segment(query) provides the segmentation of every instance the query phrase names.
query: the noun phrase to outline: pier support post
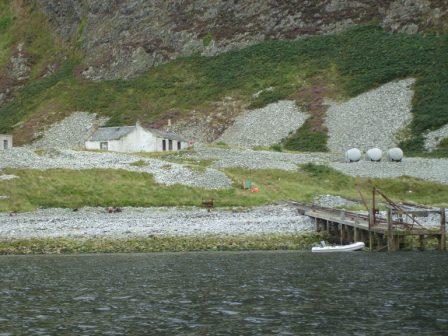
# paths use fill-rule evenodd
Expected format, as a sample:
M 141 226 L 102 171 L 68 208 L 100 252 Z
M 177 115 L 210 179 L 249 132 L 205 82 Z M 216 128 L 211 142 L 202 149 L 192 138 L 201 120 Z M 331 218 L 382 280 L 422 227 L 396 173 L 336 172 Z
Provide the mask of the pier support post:
M 342 246 L 343 244 L 343 234 L 344 232 L 343 227 L 344 225 L 340 223 L 339 226 L 340 243 Z
M 420 251 L 424 251 L 425 249 L 425 242 L 424 235 L 419 235 L 419 249 Z
M 352 228 L 350 226 L 346 226 L 346 237 L 348 242 L 352 242 L 353 235 L 352 232 Z
M 361 230 L 361 234 L 360 237 L 362 242 L 366 243 L 367 237 L 367 231 L 363 230 Z
M 394 242 L 394 237 L 392 223 L 392 214 L 391 209 L 388 209 L 387 215 L 388 229 L 388 235 L 387 239 L 388 245 L 388 252 L 392 252 L 395 251 Z
M 440 237 L 439 250 L 444 251 L 446 251 L 446 217 L 445 208 L 441 208 L 440 211 L 441 220 L 440 223 Z
M 402 241 L 402 236 L 400 235 L 394 235 L 394 250 L 397 251 L 395 250 L 400 250 L 400 248 Z
M 354 243 L 358 241 L 359 235 L 359 233 L 358 228 L 354 227 L 353 229 L 354 233 L 353 243 L 354 241 Z
M 369 251 L 372 252 L 373 250 L 373 235 L 371 231 L 369 231 Z
M 387 233 L 388 232 L 386 232 L 382 234 L 378 234 L 377 239 L 378 237 L 379 243 L 379 245 L 378 250 L 386 250 L 388 246 Z

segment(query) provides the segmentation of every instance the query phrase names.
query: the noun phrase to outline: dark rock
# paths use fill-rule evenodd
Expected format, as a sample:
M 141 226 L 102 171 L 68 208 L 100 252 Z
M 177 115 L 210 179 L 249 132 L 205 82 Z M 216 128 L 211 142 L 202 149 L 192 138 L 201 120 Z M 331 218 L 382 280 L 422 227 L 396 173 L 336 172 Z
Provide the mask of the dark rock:
M 442 31 L 447 29 L 448 15 L 448 2 L 439 0 L 382 0 L 378 1 L 364 0 L 355 1 L 337 0 L 296 1 L 292 0 L 277 1 L 259 0 L 233 1 L 177 0 L 171 1 L 157 0 L 147 1 L 143 0 L 109 1 L 92 0 L 86 1 L 63 0 L 59 1 L 45 0 L 38 0 L 41 8 L 62 38 L 71 40 L 81 34 L 84 49 L 87 56 L 84 76 L 94 80 L 130 78 L 139 74 L 151 67 L 178 57 L 198 52 L 204 55 L 214 55 L 231 49 L 244 47 L 268 39 L 294 39 L 309 35 L 337 32 L 357 24 L 378 22 L 385 28 L 394 32 L 416 33 L 427 30 Z M 205 42 L 207 36 L 211 37 L 211 41 Z

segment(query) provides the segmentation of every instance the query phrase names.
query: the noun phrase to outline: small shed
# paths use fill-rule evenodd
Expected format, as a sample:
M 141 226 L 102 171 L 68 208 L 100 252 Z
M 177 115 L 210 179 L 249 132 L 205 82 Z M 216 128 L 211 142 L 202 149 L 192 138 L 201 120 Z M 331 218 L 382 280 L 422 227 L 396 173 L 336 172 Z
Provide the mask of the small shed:
M 0 134 L 0 150 L 5 150 L 13 147 L 13 139 L 12 135 Z
M 105 127 L 98 128 L 86 142 L 85 147 L 89 150 L 101 150 L 121 152 L 149 152 L 172 151 L 180 150 L 189 147 L 188 141 L 180 136 L 172 132 L 165 132 L 154 129 L 148 129 L 143 127 L 138 123 L 133 126 Z

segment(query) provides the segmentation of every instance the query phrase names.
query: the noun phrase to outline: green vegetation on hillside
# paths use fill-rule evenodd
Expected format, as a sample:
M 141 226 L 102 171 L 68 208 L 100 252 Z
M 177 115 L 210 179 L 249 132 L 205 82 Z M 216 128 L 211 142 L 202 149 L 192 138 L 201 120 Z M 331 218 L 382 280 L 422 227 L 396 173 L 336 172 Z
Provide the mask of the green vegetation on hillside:
M 284 139 L 283 144 L 284 148 L 294 151 L 296 150 L 305 151 L 316 152 L 323 151 L 327 151 L 327 143 L 328 135 L 324 132 L 320 132 L 314 131 L 305 123 L 302 127 L 298 129 L 295 133 Z
M 312 201 L 316 195 L 331 194 L 351 198 L 359 198 L 355 187 L 356 179 L 342 174 L 328 167 L 307 164 L 298 172 L 290 172 L 278 170 L 261 170 L 253 171 L 241 169 L 225 169 L 226 174 L 235 182 L 232 189 L 215 191 L 178 185 L 166 186 L 155 183 L 152 176 L 148 174 L 118 170 L 50 170 L 46 171 L 6 169 L 5 173 L 18 175 L 20 178 L 0 182 L 0 195 L 8 195 L 10 199 L 0 200 L 0 211 L 29 211 L 39 207 L 50 208 L 54 207 L 71 208 L 86 206 L 133 206 L 137 207 L 158 206 L 199 206 L 204 199 L 214 198 L 217 207 L 236 206 L 256 206 L 284 200 Z M 406 200 L 426 204 L 447 204 L 448 194 L 448 186 L 405 177 L 392 179 L 375 179 L 371 182 L 396 201 Z M 241 186 L 244 179 L 250 179 L 260 190 L 259 194 L 243 190 Z M 370 194 L 369 183 L 364 183 L 363 189 L 366 195 Z
M 311 85 L 316 77 L 323 79 L 321 85 L 325 85 L 325 80 L 338 83 L 338 95 L 345 97 L 354 96 L 392 80 L 411 76 L 417 78 L 413 106 L 414 120 L 411 126 L 414 136 L 403 143 L 406 150 L 422 151 L 422 132 L 448 124 L 448 36 L 426 36 L 388 33 L 375 26 L 361 26 L 336 35 L 315 36 L 294 41 L 268 41 L 239 50 L 230 51 L 211 58 L 196 55 L 176 60 L 153 69 L 135 79 L 94 82 L 83 79 L 79 72 L 83 67 L 81 53 L 72 49 L 66 49 L 68 57 L 54 74 L 45 78 L 35 76 L 17 95 L 15 101 L 0 109 L 0 132 L 10 132 L 16 124 L 36 117 L 44 123 L 47 115 L 58 114 L 62 117 L 69 112 L 78 110 L 94 112 L 111 117 L 110 124 L 130 124 L 139 119 L 144 122 L 152 122 L 166 118 L 168 112 L 180 118 L 190 109 L 205 110 L 213 108 L 212 103 L 228 96 L 248 103 L 254 108 L 285 98 L 295 98 L 297 91 Z M 0 17 L 0 46 L 10 46 L 27 36 L 25 48 L 40 60 L 33 68 L 33 73 L 38 74 L 37 67 L 42 68 L 42 62 L 56 56 L 58 48 L 54 47 L 55 38 L 50 33 L 42 17 L 31 9 L 26 21 L 15 23 L 8 11 Z M 303 129 L 290 136 L 284 143 L 288 149 L 307 150 L 324 149 L 325 134 L 316 135 L 308 129 Z M 254 98 L 253 93 L 270 87 L 274 88 Z M 5 51 L 0 56 L 0 67 L 4 65 Z M 30 23 L 35 21 L 41 29 L 31 28 Z
M 6 64 L 15 47 L 20 43 L 23 43 L 25 51 L 32 59 L 32 67 L 31 78 L 34 80 L 39 80 L 45 67 L 53 62 L 60 63 L 64 56 L 69 55 L 73 56 L 76 52 L 71 49 L 70 46 L 62 42 L 57 36 L 57 34 L 52 32 L 53 29 L 46 20 L 44 14 L 38 11 L 34 5 L 27 7 L 22 5 L 18 2 L 6 1 L 2 0 L 0 3 L 0 73 Z
M 12 12 L 10 8 L 6 2 L 0 2 L 0 69 L 2 69 L 5 64 L 10 52 L 11 36 L 9 33 L 9 29 L 12 23 Z

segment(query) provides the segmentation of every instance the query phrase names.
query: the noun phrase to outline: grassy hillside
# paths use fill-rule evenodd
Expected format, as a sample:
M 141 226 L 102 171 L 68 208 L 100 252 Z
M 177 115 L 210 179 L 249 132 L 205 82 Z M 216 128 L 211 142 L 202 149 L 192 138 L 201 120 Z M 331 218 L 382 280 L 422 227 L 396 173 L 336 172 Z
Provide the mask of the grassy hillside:
M 42 72 L 48 64 L 55 63 L 60 63 L 65 57 L 76 53 L 68 44 L 61 41 L 47 22 L 45 16 L 41 13 L 33 6 L 25 6 L 22 1 L 18 0 L 14 1 L 0 0 L 0 73 L 5 67 L 16 46 L 20 43 L 24 43 L 25 47 L 26 53 L 30 55 L 32 60 L 32 65 L 31 80 L 37 80 L 42 76 Z
M 33 9 L 19 15 L 2 7 L 0 21 L 0 47 L 0 67 L 5 64 L 10 48 L 19 41 L 24 40 L 27 51 L 33 54 L 36 59 L 31 80 L 17 94 L 15 100 L 0 109 L 0 132 L 9 132 L 16 127 L 19 141 L 30 141 L 31 135 L 25 129 L 31 125 L 42 125 L 77 110 L 94 112 L 111 117 L 110 124 L 129 124 L 139 119 L 145 122 L 153 122 L 165 118 L 168 113 L 175 113 L 178 119 L 188 111 L 213 109 L 212 103 L 226 96 L 231 96 L 257 107 L 284 98 L 297 98 L 300 103 L 306 104 L 299 93 L 310 87 L 317 86 L 323 94 L 338 98 L 354 96 L 391 80 L 412 76 L 417 78 L 415 98 L 413 104 L 414 121 L 412 125 L 413 136 L 402 145 L 408 150 L 422 151 L 422 131 L 438 128 L 448 122 L 448 36 L 424 36 L 387 33 L 375 26 L 358 27 L 337 35 L 317 36 L 294 41 L 269 41 L 240 50 L 228 52 L 212 58 L 208 58 L 197 55 L 162 65 L 135 79 L 97 82 L 85 81 L 80 74 L 82 68 L 82 53 L 74 47 L 63 47 L 51 33 L 43 18 Z M 306 124 L 303 128 L 284 141 L 285 148 L 300 150 L 326 150 L 325 128 Z M 44 63 L 51 59 L 59 59 L 61 63 L 54 75 L 43 78 L 38 76 Z M 252 97 L 253 93 L 272 86 L 274 90 L 263 93 L 257 98 Z M 321 124 L 322 115 L 315 115 L 313 122 L 316 126 Z M 33 21 L 40 29 L 30 28 Z M 22 129 L 16 125 L 23 122 Z

